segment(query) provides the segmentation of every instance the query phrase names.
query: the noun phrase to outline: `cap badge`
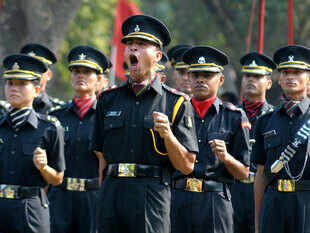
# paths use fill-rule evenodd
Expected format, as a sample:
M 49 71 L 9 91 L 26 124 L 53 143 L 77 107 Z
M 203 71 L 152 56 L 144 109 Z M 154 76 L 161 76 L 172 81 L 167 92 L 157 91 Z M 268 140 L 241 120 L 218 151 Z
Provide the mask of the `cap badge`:
M 140 29 L 139 25 L 136 25 L 136 27 L 134 29 L 135 32 L 139 32 L 140 30 Z
M 199 57 L 198 62 L 200 64 L 206 63 L 205 58 L 203 57 Z
M 257 66 L 257 65 L 254 59 L 251 64 L 248 66 L 254 66 L 252 67 L 256 66 Z
M 288 57 L 290 62 L 294 61 L 294 56 L 292 55 Z
M 27 54 L 30 56 L 36 56 L 35 52 L 33 51 L 32 51 Z
M 86 55 L 82 53 L 79 55 L 78 56 L 80 60 L 84 60 L 86 57 Z
M 15 62 L 12 67 L 13 70 L 19 70 L 20 68 L 19 64 L 16 62 Z

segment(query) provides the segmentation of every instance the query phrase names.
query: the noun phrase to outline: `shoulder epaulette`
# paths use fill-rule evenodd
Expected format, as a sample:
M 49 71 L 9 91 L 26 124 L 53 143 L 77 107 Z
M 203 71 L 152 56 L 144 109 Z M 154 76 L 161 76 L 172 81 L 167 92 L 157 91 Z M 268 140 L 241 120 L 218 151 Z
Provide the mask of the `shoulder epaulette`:
M 8 104 L 8 102 L 4 100 L 0 100 L 0 106 L 1 106 L 7 110 L 9 110 L 10 106 L 11 106 L 9 102 Z
M 57 111 L 63 108 L 65 105 L 57 105 L 57 106 L 50 108 L 47 112 L 47 114 L 49 114 L 53 112 Z
M 184 93 L 180 91 L 179 91 L 176 89 L 168 86 L 164 84 L 163 83 L 163 88 L 174 94 L 181 96 L 183 96 L 186 101 L 189 101 L 190 99 L 190 97 Z
M 275 108 L 272 108 L 268 109 L 268 110 L 261 113 L 260 117 L 264 117 L 268 115 L 269 115 L 275 111 Z
M 238 111 L 241 112 L 242 110 L 242 108 L 238 107 L 233 104 L 229 102 L 227 102 L 223 103 L 224 106 L 230 110 L 234 111 Z
M 118 88 L 118 86 L 117 85 L 113 85 L 113 86 L 107 88 L 103 90 L 103 92 L 107 92 Z
M 62 105 L 66 104 L 66 102 L 57 98 L 51 97 L 53 98 L 50 98 L 52 102 L 56 104 L 57 105 Z
M 47 121 L 52 123 L 53 124 L 57 127 L 60 127 L 61 125 L 60 121 L 55 117 L 50 115 L 40 114 L 39 113 L 40 118 Z

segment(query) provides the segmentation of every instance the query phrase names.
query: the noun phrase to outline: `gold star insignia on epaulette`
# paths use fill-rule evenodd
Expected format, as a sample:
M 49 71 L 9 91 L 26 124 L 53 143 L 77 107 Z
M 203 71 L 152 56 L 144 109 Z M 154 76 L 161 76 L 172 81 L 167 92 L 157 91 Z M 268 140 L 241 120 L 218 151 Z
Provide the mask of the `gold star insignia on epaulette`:
M 53 98 L 53 101 L 58 104 L 63 105 L 65 104 L 65 102 L 57 98 Z
M 57 105 L 59 106 L 52 107 L 48 112 L 50 113 L 61 108 L 61 106 Z
M 55 117 L 53 117 L 49 115 L 47 115 L 47 120 L 53 123 L 54 123 L 55 126 L 60 126 L 61 125 L 57 118 Z

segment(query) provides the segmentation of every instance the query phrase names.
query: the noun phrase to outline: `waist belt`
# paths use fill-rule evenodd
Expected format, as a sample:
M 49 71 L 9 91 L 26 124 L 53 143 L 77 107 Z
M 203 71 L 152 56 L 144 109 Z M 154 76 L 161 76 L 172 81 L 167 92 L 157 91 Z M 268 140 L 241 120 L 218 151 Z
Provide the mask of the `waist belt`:
M 182 179 L 174 180 L 172 184 L 172 187 L 176 189 L 180 189 L 191 192 L 216 192 L 223 191 L 224 189 L 224 184 L 222 183 L 210 180 L 207 181 L 202 179 L 192 178 L 184 178 Z
M 243 179 L 239 180 L 241 183 L 245 183 L 250 184 L 254 183 L 255 177 L 255 173 L 250 171 L 249 174 L 248 178 L 247 179 Z
M 276 190 L 280 192 L 286 192 L 305 191 L 310 191 L 310 180 L 305 180 L 297 181 L 286 179 L 279 179 L 275 181 L 268 186 L 269 187 L 274 190 Z
M 107 175 L 117 177 L 153 177 L 157 178 L 162 176 L 162 167 L 153 165 L 146 165 L 130 163 L 121 163 L 117 164 L 109 164 L 107 168 Z
M 12 185 L 0 184 L 0 198 L 11 199 L 20 199 L 29 198 L 34 196 L 38 196 L 40 193 L 41 188 L 39 187 L 33 187 L 16 185 Z
M 74 191 L 82 191 L 97 190 L 99 187 L 99 180 L 98 178 L 90 179 L 76 178 L 66 177 L 63 182 L 61 186 L 67 190 Z

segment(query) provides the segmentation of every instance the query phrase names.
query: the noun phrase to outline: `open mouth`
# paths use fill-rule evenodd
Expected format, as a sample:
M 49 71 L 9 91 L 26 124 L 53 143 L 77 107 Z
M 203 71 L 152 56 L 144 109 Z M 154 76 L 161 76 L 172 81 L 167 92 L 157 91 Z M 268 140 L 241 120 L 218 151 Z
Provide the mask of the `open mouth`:
M 132 54 L 131 56 L 130 54 L 129 61 L 130 59 L 130 64 L 131 68 L 136 69 L 138 64 L 138 60 L 137 56 Z

